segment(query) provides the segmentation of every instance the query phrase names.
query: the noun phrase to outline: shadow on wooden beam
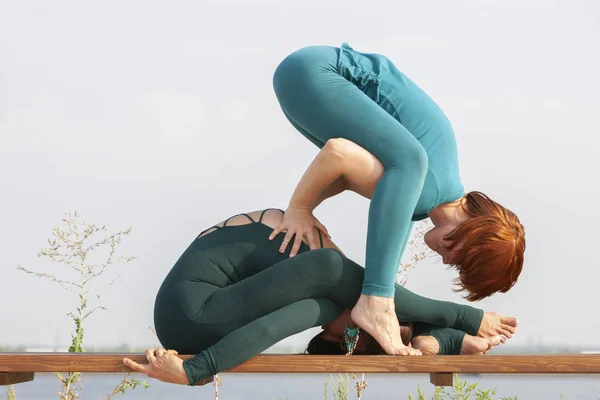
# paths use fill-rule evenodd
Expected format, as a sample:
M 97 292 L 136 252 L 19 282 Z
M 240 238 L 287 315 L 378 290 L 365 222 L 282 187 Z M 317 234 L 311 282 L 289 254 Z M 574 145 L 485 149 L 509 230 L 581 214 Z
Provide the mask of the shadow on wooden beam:
M 9 385 L 26 382 L 33 381 L 35 373 L 33 372 L 0 372 L 0 385 Z
M 453 386 L 453 378 L 454 374 L 452 373 L 430 373 L 430 383 L 431 383 L 436 386 Z

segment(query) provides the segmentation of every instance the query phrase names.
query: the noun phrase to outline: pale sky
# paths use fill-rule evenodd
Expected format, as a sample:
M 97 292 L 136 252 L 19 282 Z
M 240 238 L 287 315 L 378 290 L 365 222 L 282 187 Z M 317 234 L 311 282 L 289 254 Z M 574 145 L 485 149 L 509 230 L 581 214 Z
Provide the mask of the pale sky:
M 104 292 L 101 303 L 109 307 L 89 319 L 84 343 L 95 346 L 127 344 L 137 347 L 156 344 L 151 327 L 154 298 L 162 279 L 198 232 L 235 213 L 268 207 L 284 207 L 303 171 L 318 150 L 290 126 L 279 109 L 270 82 L 278 62 L 295 49 L 314 44 L 340 45 L 344 40 L 359 51 L 383 53 L 437 101 L 453 123 L 458 143 L 462 180 L 467 190 L 482 190 L 518 214 L 527 231 L 526 263 L 518 284 L 511 291 L 480 302 L 475 306 L 519 317 L 521 326 L 511 343 L 576 343 L 600 349 L 597 288 L 600 277 L 597 260 L 600 188 L 595 171 L 599 171 L 600 8 L 594 0 L 412 1 L 359 2 L 355 1 L 107 1 L 94 3 L 58 1 L 0 1 L 0 205 L 2 256 L 0 303 L 0 345 L 68 346 L 73 323 L 66 315 L 77 299 L 53 283 L 17 272 L 16 265 L 60 274 L 64 269 L 35 258 L 64 212 L 78 210 L 85 221 L 104 224 L 115 231 L 132 225 L 133 231 L 122 247 L 122 253 L 139 257 L 132 264 L 115 266 L 109 276 L 122 275 L 119 283 Z M 345 253 L 363 265 L 368 201 L 351 193 L 326 202 L 315 212 Z M 425 262 L 409 273 L 408 289 L 438 299 L 463 301 L 451 291 L 454 274 L 439 263 Z M 301 347 L 313 332 L 290 340 Z

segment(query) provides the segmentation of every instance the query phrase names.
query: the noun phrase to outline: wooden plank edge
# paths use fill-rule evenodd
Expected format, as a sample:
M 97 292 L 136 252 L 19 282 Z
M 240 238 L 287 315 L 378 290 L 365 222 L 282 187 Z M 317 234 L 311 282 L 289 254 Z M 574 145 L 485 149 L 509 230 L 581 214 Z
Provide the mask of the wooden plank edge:
M 519 356 L 437 356 L 405 357 L 381 356 L 351 356 L 283 355 L 260 355 L 248 361 L 223 372 L 250 373 L 333 373 L 337 372 L 394 373 L 529 373 L 600 374 L 600 355 Z M 121 362 L 125 356 L 139 363 L 148 363 L 144 355 L 137 353 L 53 353 L 0 353 L 0 372 L 127 372 L 131 371 Z M 181 359 L 190 359 L 192 355 L 182 355 Z

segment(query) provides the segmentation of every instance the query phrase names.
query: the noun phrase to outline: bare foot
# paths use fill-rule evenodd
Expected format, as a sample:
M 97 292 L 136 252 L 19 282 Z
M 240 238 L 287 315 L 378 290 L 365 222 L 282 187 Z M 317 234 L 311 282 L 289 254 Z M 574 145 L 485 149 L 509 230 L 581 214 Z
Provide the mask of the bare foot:
M 485 312 L 477 336 L 483 338 L 488 338 L 499 335 L 503 335 L 507 338 L 511 338 L 515 332 L 519 321 L 513 317 L 506 317 L 493 312 Z
M 404 345 L 401 338 L 399 322 L 396 316 L 393 298 L 387 298 L 376 296 L 361 295 L 358 301 L 351 312 L 351 317 L 355 324 L 368 333 L 375 339 L 386 353 L 392 355 L 420 355 L 420 351 Z
M 432 336 L 419 336 L 412 339 L 411 343 L 413 348 L 417 349 L 421 351 L 423 355 L 437 355 L 439 352 L 439 344 L 437 340 Z
M 500 335 L 494 336 L 489 338 L 485 338 L 477 337 L 469 335 L 465 335 L 462 344 L 460 354 L 463 355 L 474 355 L 483 354 L 487 353 L 490 349 L 498 345 L 503 341 Z
M 461 346 L 460 355 L 470 355 L 485 354 L 492 348 L 502 343 L 502 339 L 499 335 L 489 338 L 482 338 L 469 335 L 465 335 Z M 419 336 L 412 339 L 412 345 L 415 349 L 419 349 L 425 355 L 437 355 L 439 352 L 439 342 L 432 336 Z

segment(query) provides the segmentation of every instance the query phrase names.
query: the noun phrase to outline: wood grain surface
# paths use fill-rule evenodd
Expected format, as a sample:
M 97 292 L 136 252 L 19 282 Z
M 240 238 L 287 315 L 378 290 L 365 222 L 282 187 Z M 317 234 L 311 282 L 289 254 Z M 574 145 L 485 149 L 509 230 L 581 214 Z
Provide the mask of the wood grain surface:
M 346 356 L 272 354 L 257 356 L 250 360 L 231 369 L 226 372 L 251 373 L 320 373 L 343 372 L 386 373 L 542 373 L 561 373 L 600 374 L 600 355 L 591 354 L 581 355 L 496 355 L 474 356 L 430 356 L 408 357 L 382 356 Z M 148 363 L 143 354 L 132 353 L 0 353 L 0 372 L 126 372 L 130 370 L 122 363 L 123 357 L 128 357 L 139 363 Z M 189 359 L 191 355 L 181 355 L 181 359 Z

